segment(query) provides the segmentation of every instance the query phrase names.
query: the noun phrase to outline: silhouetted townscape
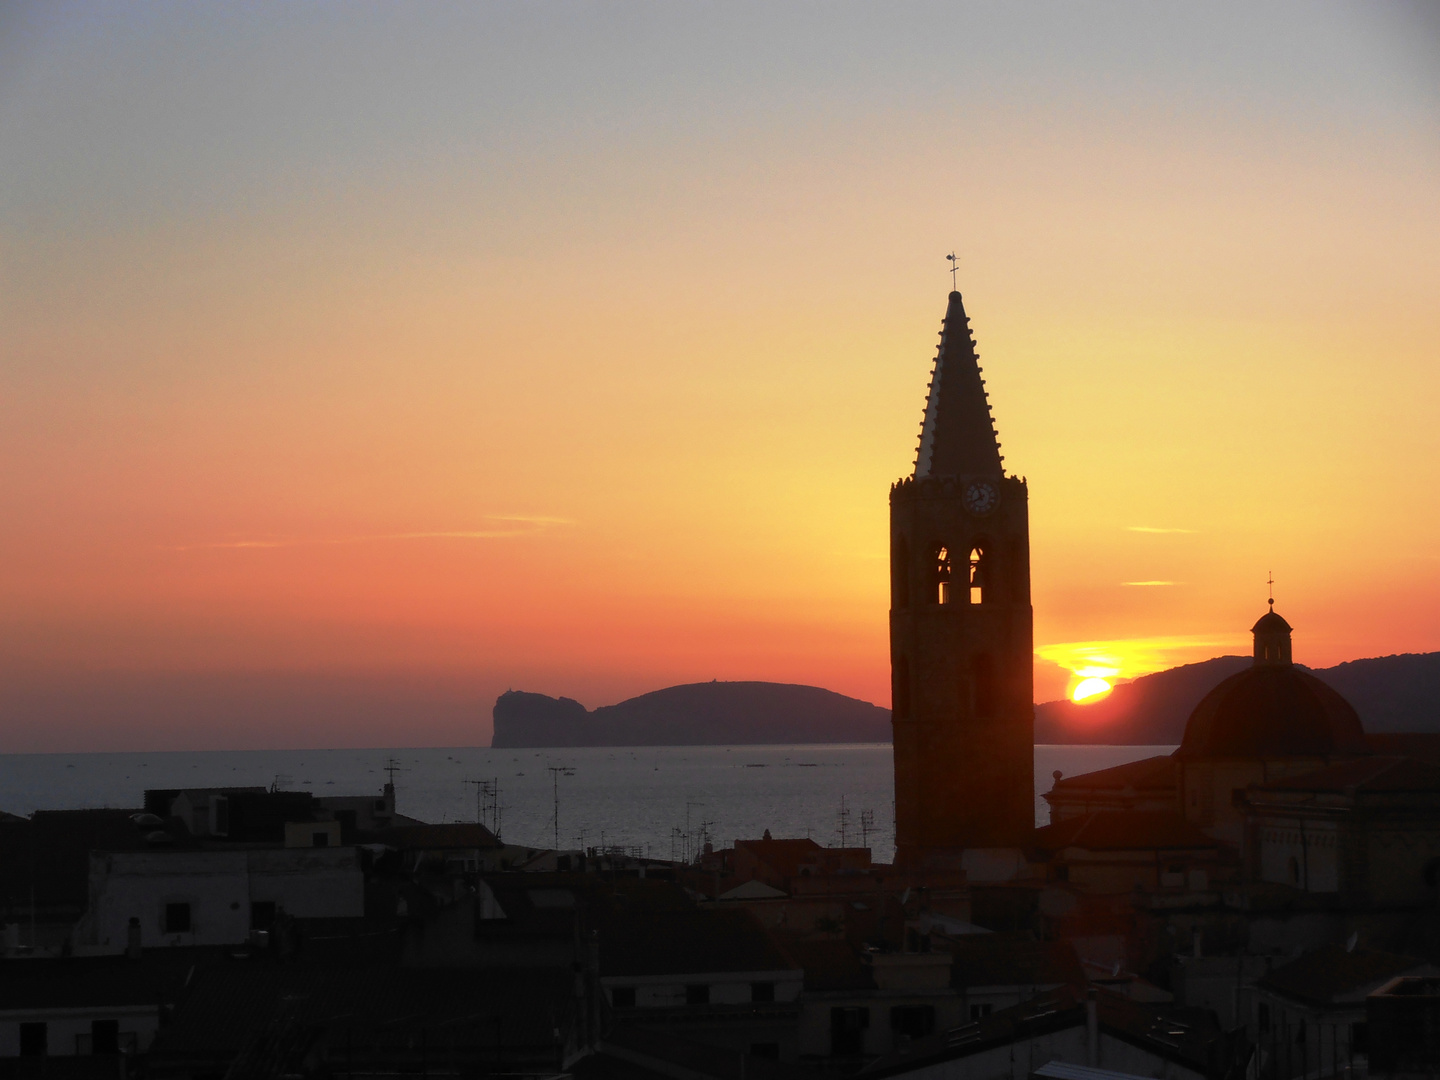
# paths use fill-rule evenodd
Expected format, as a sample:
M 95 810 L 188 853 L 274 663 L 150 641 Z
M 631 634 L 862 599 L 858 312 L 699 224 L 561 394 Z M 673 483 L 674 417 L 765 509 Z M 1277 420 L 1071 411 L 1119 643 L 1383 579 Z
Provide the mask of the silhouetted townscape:
M 1440 1080 L 1440 0 L 808 0 L 202 0 L 0 0 L 0 1080 Z
M 867 847 L 863 821 L 837 844 L 767 832 L 722 842 L 695 831 L 677 859 L 616 846 L 529 848 L 505 840 L 499 791 L 481 787 L 474 822 L 427 823 L 408 816 L 394 770 L 381 790 L 323 795 L 271 786 L 144 789 L 129 808 L 42 811 L 1 818 L 0 1076 L 257 1080 L 282 1077 L 521 1076 L 747 1078 L 792 1076 L 1244 1080 L 1431 1073 L 1440 1057 L 1440 732 L 1368 731 L 1344 695 L 1294 662 L 1299 640 L 1272 602 L 1252 628 L 1253 656 L 1231 661 L 1188 711 L 1176 751 L 1083 775 L 1053 775 L 1047 823 L 1037 829 L 1032 808 L 1032 639 L 1026 480 L 1005 473 L 965 307 L 952 292 L 929 391 L 915 471 L 891 488 L 891 642 L 896 848 Z M 793 740 L 828 709 L 861 732 L 881 709 L 812 688 L 700 683 L 590 714 L 578 703 L 509 692 L 496 703 L 496 745 L 663 742 L 667 711 L 730 709 L 760 742 L 771 725 Z M 693 742 L 702 714 L 675 738 Z

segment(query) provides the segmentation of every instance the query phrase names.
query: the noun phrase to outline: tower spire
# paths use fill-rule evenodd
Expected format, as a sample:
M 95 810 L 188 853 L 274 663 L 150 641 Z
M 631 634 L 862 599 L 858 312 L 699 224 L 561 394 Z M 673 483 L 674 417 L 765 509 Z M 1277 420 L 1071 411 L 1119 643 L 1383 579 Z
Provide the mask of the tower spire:
M 973 339 L 960 292 L 951 291 L 927 399 L 914 475 L 918 480 L 932 476 L 1003 476 L 1002 458 Z

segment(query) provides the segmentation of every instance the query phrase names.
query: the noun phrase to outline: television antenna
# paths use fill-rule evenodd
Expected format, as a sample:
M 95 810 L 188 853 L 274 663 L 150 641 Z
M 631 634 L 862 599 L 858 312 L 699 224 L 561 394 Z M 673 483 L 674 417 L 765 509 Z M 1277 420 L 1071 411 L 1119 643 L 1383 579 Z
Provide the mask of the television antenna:
M 553 824 L 554 850 L 559 852 L 559 816 L 558 781 L 561 775 L 571 777 L 575 775 L 574 767 L 564 766 L 548 766 L 548 770 L 552 775 L 553 809 Z
M 489 829 L 496 839 L 500 839 L 501 829 L 502 806 L 500 802 L 500 787 L 498 778 L 487 780 L 461 780 L 463 786 L 475 785 L 476 822 Z
M 861 810 L 860 819 L 860 829 L 862 836 L 861 846 L 865 848 L 869 847 L 868 835 L 874 830 L 875 821 L 875 817 L 873 809 Z

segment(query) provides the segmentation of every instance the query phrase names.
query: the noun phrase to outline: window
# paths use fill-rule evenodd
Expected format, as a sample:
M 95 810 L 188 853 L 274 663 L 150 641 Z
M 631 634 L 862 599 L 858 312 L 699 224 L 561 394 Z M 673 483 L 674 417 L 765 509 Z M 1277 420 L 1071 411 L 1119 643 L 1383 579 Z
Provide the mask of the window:
M 634 1008 L 636 1004 L 636 989 L 632 987 L 613 987 L 610 994 L 612 1006 L 616 1008 Z
M 969 1013 L 971 1021 L 977 1021 L 991 1015 L 993 1008 L 992 1003 L 977 1003 L 970 1006 Z
M 952 569 L 950 553 L 946 547 L 940 546 L 936 551 L 934 556 L 931 575 L 932 585 L 932 598 L 940 605 L 952 603 L 951 582 Z
M 910 714 L 910 675 L 908 658 L 902 655 L 895 657 L 892 667 L 892 711 L 897 718 L 907 718 Z
M 107 1055 L 118 1054 L 120 1050 L 118 1020 L 92 1020 L 90 1037 L 91 1045 L 91 1053 L 98 1055 Z
M 317 831 L 312 834 L 312 846 L 316 848 L 323 848 L 329 846 L 329 835 L 328 831 Z
M 166 903 L 164 910 L 164 933 L 189 933 L 192 929 L 192 915 L 190 903 Z
M 1300 865 L 1297 857 L 1291 856 L 1288 861 L 1289 876 L 1292 884 L 1299 885 L 1301 876 L 1300 871 Z
M 985 583 L 987 565 L 984 551 L 979 545 L 970 550 L 968 565 L 969 569 L 968 582 L 969 587 L 968 602 L 972 604 L 979 604 L 983 602 L 983 591 Z
M 858 1056 L 863 1053 L 864 1041 L 864 1032 L 869 1026 L 869 1009 L 865 1007 L 831 1007 L 831 1052 L 833 1056 L 848 1057 Z
M 898 1034 L 918 1039 L 932 1034 L 935 1029 L 935 1011 L 932 1005 L 893 1006 L 890 1011 L 890 1027 Z
M 356 810 L 335 810 L 334 817 L 341 827 L 342 843 L 347 839 L 353 839 L 357 826 L 358 815 Z
M 767 1042 L 750 1044 L 749 1053 L 752 1057 L 771 1060 L 778 1060 L 780 1055 L 779 1042 Z
M 1364 1021 L 1357 1021 L 1350 1024 L 1350 1034 L 1351 1054 L 1369 1056 L 1369 1044 L 1368 1023 Z
M 250 929 L 255 930 L 269 930 L 275 922 L 277 911 L 277 904 L 273 901 L 252 901 L 250 905 Z
M 1070 868 L 1068 864 L 1057 864 L 1054 868 L 1054 880 L 1064 882 L 1069 881 L 1070 877 Z
M 19 1056 L 24 1057 L 41 1057 L 46 1056 L 48 1049 L 48 1035 L 46 1022 L 23 1022 L 19 1024 Z
M 215 834 L 223 836 L 228 835 L 230 827 L 229 801 L 227 797 L 217 796 L 214 803 Z
M 904 536 L 896 536 L 892 544 L 892 607 L 899 609 L 908 608 L 909 596 L 909 553 L 908 544 Z
M 708 984 L 692 984 L 685 987 L 686 1005 L 703 1005 L 710 1003 L 710 988 Z
M 756 1003 L 770 1003 L 775 1001 L 775 984 L 771 982 L 753 982 L 751 986 L 751 1002 Z
M 1257 1026 L 1260 1033 L 1268 1033 L 1271 1025 L 1270 1008 L 1268 1003 L 1258 1003 L 1257 1012 Z
M 972 661 L 972 670 L 974 690 L 974 708 L 976 717 L 993 717 L 998 710 L 997 692 L 995 667 L 993 659 L 984 653 L 974 657 Z

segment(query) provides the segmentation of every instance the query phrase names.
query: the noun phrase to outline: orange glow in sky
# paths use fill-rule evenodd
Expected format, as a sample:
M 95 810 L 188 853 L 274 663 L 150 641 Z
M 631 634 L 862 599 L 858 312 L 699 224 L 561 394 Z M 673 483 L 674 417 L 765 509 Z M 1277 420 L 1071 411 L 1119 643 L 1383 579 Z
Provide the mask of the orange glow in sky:
M 887 490 L 912 464 L 954 249 L 1008 468 L 1029 479 L 1038 699 L 1227 652 L 1245 652 L 1270 571 L 1303 664 L 1440 649 L 1440 213 L 1440 38 L 1424 6 L 1145 5 L 830 7 L 485 5 L 392 9 L 260 3 L 243 7 L 17 4 L 0 13 L 0 742 L 0 750 L 486 744 L 494 696 L 513 686 L 601 705 L 676 682 L 746 678 L 815 684 L 888 705 Z

